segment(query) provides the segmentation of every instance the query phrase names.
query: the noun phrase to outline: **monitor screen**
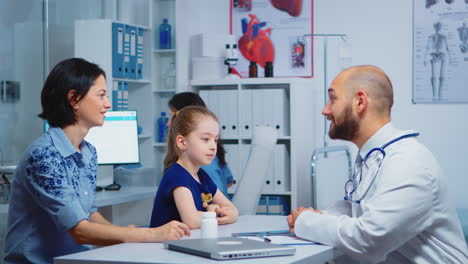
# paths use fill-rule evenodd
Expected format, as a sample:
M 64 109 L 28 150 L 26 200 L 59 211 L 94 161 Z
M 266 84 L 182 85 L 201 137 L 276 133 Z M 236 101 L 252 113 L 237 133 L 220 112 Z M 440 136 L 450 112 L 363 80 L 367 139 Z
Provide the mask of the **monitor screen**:
M 137 116 L 136 111 L 108 111 L 106 114 L 103 125 L 99 127 L 94 127 L 90 129 L 85 139 L 89 142 L 96 148 L 98 159 L 98 164 L 122 164 L 139 163 L 139 147 L 137 129 Z M 48 125 L 46 122 L 46 130 L 48 129 Z

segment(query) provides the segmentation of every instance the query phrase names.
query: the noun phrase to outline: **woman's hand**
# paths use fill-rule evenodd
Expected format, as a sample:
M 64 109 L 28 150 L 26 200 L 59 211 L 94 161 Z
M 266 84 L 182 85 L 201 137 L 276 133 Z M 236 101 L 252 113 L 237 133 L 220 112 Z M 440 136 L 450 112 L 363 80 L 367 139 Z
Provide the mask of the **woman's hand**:
M 168 240 L 178 240 L 184 236 L 190 236 L 190 230 L 188 226 L 183 223 L 176 221 L 172 221 L 168 223 L 159 227 L 153 228 L 150 229 L 154 232 L 155 232 L 156 240 L 158 242 L 160 242 Z

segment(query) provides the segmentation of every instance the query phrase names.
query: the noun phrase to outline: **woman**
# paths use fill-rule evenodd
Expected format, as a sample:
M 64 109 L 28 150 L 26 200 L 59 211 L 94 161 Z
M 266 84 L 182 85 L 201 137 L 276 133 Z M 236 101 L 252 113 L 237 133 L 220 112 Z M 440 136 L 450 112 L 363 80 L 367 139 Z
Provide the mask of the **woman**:
M 119 227 L 111 224 L 98 212 L 94 204 L 97 162 L 96 149 L 84 139 L 90 128 L 103 125 L 105 112 L 111 107 L 107 95 L 105 73 L 100 67 L 77 57 L 63 61 L 56 65 L 48 76 L 41 93 L 41 101 L 43 112 L 38 116 L 48 121 L 51 127 L 47 132 L 33 142 L 27 149 L 18 165 L 12 187 L 11 200 L 9 207 L 8 226 L 5 244 L 5 263 L 52 263 L 54 257 L 79 252 L 89 249 L 89 245 L 110 245 L 125 242 L 159 242 L 171 239 L 177 239 L 190 233 L 186 224 L 174 221 L 158 228 Z

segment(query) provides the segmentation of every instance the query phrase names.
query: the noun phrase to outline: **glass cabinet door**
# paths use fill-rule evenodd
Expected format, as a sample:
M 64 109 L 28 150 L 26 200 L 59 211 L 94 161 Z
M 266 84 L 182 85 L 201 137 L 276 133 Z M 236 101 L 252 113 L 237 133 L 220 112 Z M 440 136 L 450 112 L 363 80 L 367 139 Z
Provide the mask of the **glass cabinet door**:
M 0 0 L 0 118 L 0 166 L 11 165 L 16 165 L 25 149 L 30 144 L 32 140 L 40 135 L 43 129 L 42 122 L 37 116 L 40 112 L 40 93 L 44 80 L 44 19 L 43 15 L 44 7 L 44 1 L 28 0 Z

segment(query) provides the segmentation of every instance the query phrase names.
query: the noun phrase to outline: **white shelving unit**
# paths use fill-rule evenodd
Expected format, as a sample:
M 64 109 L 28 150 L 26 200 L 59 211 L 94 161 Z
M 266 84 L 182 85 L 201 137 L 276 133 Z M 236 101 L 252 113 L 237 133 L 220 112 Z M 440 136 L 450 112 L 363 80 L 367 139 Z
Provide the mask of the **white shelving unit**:
M 96 19 L 94 20 L 79 20 L 75 21 L 75 56 L 83 58 L 99 65 L 106 73 L 106 78 L 109 98 L 112 103 L 112 89 L 114 81 L 120 81 L 128 83 L 128 109 L 133 110 L 137 110 L 138 116 L 138 123 L 143 129 L 142 133 L 139 137 L 140 141 L 140 160 L 143 165 L 149 167 L 154 167 L 154 155 L 153 150 L 147 143 L 148 136 L 152 134 L 153 115 L 148 109 L 153 103 L 150 96 L 152 88 L 151 71 L 152 73 L 151 60 L 151 51 L 149 43 L 151 43 L 151 28 L 145 25 L 139 25 L 129 24 L 144 29 L 143 38 L 143 79 L 114 78 L 112 72 L 113 59 L 112 52 L 112 23 L 117 22 L 121 23 L 123 22 L 106 19 Z
M 166 112 L 166 116 L 169 116 L 168 101 L 176 92 L 178 84 L 176 69 L 176 61 L 177 57 L 176 46 L 176 0 L 151 0 L 151 13 L 150 17 L 153 28 L 152 58 L 153 70 L 152 75 L 153 87 L 152 92 L 153 102 L 153 122 L 155 123 L 161 112 Z M 171 49 L 159 49 L 159 26 L 162 22 L 163 18 L 167 18 L 168 22 L 171 26 Z M 166 143 L 156 142 L 156 135 L 157 131 L 153 129 L 153 141 L 152 145 L 155 156 L 156 167 L 160 167 L 162 172 L 163 162 L 167 148 Z
M 115 0 L 116 17 L 125 20 L 121 21 L 108 19 L 80 20 L 75 22 L 75 56 L 84 58 L 97 64 L 105 70 L 110 99 L 112 102 L 112 85 L 114 81 L 128 82 L 128 105 L 130 110 L 138 110 L 138 123 L 143 129 L 141 135 L 139 135 L 141 164 L 146 167 L 162 168 L 162 163 L 166 152 L 165 143 L 156 142 L 156 136 L 155 123 L 161 112 L 168 113 L 167 101 L 176 93 L 178 83 L 176 73 L 176 44 L 175 39 L 176 23 L 175 0 L 145 0 L 134 3 L 149 14 L 143 18 L 138 17 L 133 19 L 145 25 L 130 24 L 127 20 L 133 20 L 124 10 L 130 8 L 131 3 L 127 1 Z M 136 26 L 144 29 L 143 40 L 143 79 L 112 78 L 112 22 Z M 159 49 L 159 26 L 164 18 L 168 18 L 171 28 L 171 49 Z
M 157 173 L 162 173 L 163 161 L 166 151 L 166 143 L 156 143 L 156 136 L 155 123 L 161 112 L 168 112 L 167 102 L 175 94 L 177 85 L 176 70 L 176 41 L 175 37 L 176 29 L 176 7 L 175 0 L 115 0 L 106 2 L 111 19 L 80 20 L 75 22 L 75 56 L 84 58 L 97 64 L 106 71 L 108 90 L 112 102 L 112 85 L 114 81 L 128 82 L 128 110 L 137 110 L 138 116 L 138 124 L 142 127 L 142 131 L 138 138 L 140 142 L 140 159 L 144 168 L 156 168 L 157 172 L 154 176 L 158 179 L 162 178 Z M 143 74 L 142 79 L 113 78 L 112 71 L 112 26 L 113 22 L 144 28 L 143 41 Z M 115 223 L 124 225 L 128 224 L 147 225 L 149 220 L 147 219 L 148 210 L 152 205 L 152 196 L 150 199 L 105 207 L 102 212 L 107 218 Z M 159 37 L 159 27 L 163 18 L 167 18 L 172 28 L 171 33 L 172 49 L 158 49 Z M 173 64 L 172 80 L 167 80 L 168 67 Z M 138 8 L 138 14 L 133 13 Z M 145 217 L 134 217 L 136 215 Z
M 218 99 L 226 101 L 217 105 L 209 105 L 212 100 L 208 99 L 208 107 L 217 114 L 221 128 L 221 137 L 226 148 L 228 165 L 233 172 L 235 179 L 240 177 L 249 153 L 251 140 L 251 133 L 244 131 L 249 126 L 256 125 L 271 125 L 277 128 L 278 134 L 277 147 L 285 150 L 283 155 L 278 155 L 282 160 L 273 159 L 271 168 L 262 191 L 262 195 L 272 195 L 285 196 L 290 203 L 291 208 L 295 208 L 300 204 L 305 204 L 298 196 L 299 191 L 302 191 L 301 185 L 308 184 L 310 180 L 309 168 L 311 152 L 316 143 L 310 139 L 314 138 L 314 119 L 317 115 L 313 106 L 317 91 L 307 80 L 299 78 L 248 78 L 236 80 L 228 79 L 206 81 L 191 80 L 192 88 L 203 96 L 210 92 L 218 93 Z M 269 118 L 277 114 L 284 115 L 282 119 L 284 123 L 276 126 Z M 271 98 L 267 97 L 273 93 L 281 96 L 282 103 L 278 104 Z M 261 115 L 262 110 L 265 115 L 263 121 L 254 116 Z M 226 129 L 238 128 L 233 131 L 223 130 L 223 124 L 228 124 Z M 238 150 L 234 157 L 229 151 L 237 148 Z M 260 107 L 255 98 L 261 98 L 262 102 Z M 277 167 L 278 163 L 283 163 L 281 167 Z M 223 137 L 227 131 L 228 137 Z M 285 170 L 279 170 L 284 165 Z M 235 191 L 231 188 L 230 193 Z M 269 110 L 272 114 L 268 114 Z

